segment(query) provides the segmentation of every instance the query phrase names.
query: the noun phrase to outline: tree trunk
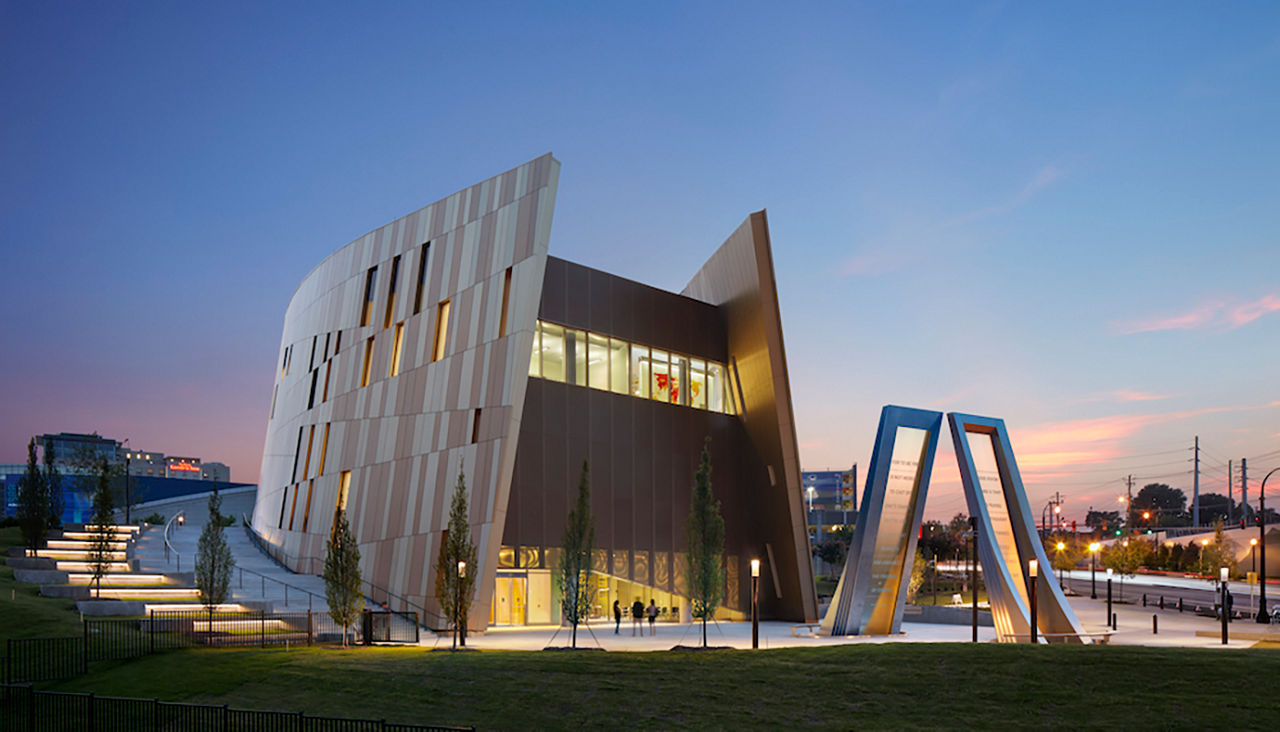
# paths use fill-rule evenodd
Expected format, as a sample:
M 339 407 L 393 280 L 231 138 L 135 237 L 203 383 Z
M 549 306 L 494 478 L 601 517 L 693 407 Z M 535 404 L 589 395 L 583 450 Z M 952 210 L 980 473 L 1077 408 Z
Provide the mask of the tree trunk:
M 707 648 L 706 622 L 706 617 L 704 612 L 702 619 L 702 642 L 703 648 Z

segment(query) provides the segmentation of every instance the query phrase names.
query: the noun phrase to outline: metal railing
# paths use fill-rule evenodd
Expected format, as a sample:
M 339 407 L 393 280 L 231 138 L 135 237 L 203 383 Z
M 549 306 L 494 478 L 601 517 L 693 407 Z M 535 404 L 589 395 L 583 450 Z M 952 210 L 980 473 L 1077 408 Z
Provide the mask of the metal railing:
M 414 612 L 420 620 L 423 628 L 436 631 L 445 630 L 451 627 L 448 619 L 437 613 L 430 611 L 405 597 L 367 580 L 362 580 L 362 588 L 367 599 L 386 610 L 395 610 L 402 613 Z M 293 574 L 323 575 L 324 562 L 322 558 L 311 556 L 296 556 L 269 542 L 254 529 L 247 517 L 242 515 L 242 523 L 247 534 L 253 544 L 282 568 Z
M 238 709 L 227 706 L 166 702 L 160 700 L 103 696 L 87 693 L 41 691 L 25 685 L 1 684 L 0 689 L 0 728 L 7 730 L 81 729 L 102 732 L 181 729 L 262 731 L 271 732 L 287 729 L 302 732 L 430 732 L 434 730 L 471 730 L 475 728 L 440 725 L 391 724 L 383 720 L 310 716 L 302 712 L 263 711 Z
M 171 561 L 171 557 L 176 557 L 177 561 L 177 571 L 181 573 L 181 555 L 172 544 L 170 538 L 172 524 L 176 521 L 181 525 L 185 520 L 185 508 L 175 513 L 166 523 L 163 534 L 164 554 L 166 565 Z

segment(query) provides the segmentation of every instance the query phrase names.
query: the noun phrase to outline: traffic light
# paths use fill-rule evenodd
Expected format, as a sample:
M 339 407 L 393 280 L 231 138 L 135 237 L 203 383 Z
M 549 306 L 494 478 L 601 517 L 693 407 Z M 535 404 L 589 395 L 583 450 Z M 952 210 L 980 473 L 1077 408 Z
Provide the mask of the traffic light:
M 1077 531 L 1077 523 L 1074 519 L 1071 523 L 1072 531 L 1074 535 Z
M 1115 530 L 1115 535 L 1117 536 L 1121 536 L 1122 532 L 1120 529 L 1116 529 L 1118 530 Z

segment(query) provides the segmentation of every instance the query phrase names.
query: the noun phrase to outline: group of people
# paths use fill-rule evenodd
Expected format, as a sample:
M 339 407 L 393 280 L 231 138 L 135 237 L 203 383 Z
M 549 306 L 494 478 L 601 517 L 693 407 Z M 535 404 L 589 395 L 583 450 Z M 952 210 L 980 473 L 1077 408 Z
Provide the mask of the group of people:
M 638 597 L 629 609 L 633 620 L 632 633 L 634 637 L 638 628 L 641 636 L 643 631 L 642 620 L 647 617 L 650 631 L 650 635 L 656 635 L 656 628 L 655 624 L 659 611 L 655 600 L 651 598 L 650 604 L 646 607 Z M 620 634 L 620 627 L 623 611 L 619 601 L 615 600 L 613 604 L 613 610 L 615 618 L 615 634 Z

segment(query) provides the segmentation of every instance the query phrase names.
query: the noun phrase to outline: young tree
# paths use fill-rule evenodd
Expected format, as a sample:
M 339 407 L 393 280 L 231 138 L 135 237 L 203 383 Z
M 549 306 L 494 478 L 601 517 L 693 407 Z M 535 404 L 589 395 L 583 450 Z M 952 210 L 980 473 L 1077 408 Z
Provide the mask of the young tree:
M 102 579 L 113 561 L 115 535 L 114 530 L 114 503 L 111 487 L 111 469 L 106 459 L 102 457 L 99 461 L 96 472 L 97 481 L 93 497 L 92 537 L 89 552 L 89 562 L 93 582 L 100 593 Z
M 62 475 L 54 463 L 53 449 L 45 448 L 43 458 L 44 469 L 43 473 L 48 505 L 48 524 L 50 528 L 60 528 L 62 524 L 62 515 L 65 507 L 65 503 L 62 488 Z
M 909 580 L 907 596 L 909 601 L 914 601 L 920 588 L 924 582 L 928 565 L 922 550 L 917 548 L 915 555 Z
M 444 545 L 437 567 L 435 594 L 443 613 L 459 632 L 463 633 L 469 608 L 474 595 L 476 573 L 478 569 L 476 565 L 477 550 L 471 539 L 469 511 L 464 473 L 460 470 L 451 504 L 448 529 L 443 541 Z M 458 562 L 464 562 L 468 570 L 464 576 L 459 576 Z
M 18 514 L 21 532 L 26 549 L 31 552 L 43 547 L 48 534 L 48 492 L 44 477 L 37 464 L 34 437 L 28 444 L 28 457 L 26 471 L 20 480 L 18 492 Z
M 1236 549 L 1234 542 L 1225 537 L 1223 521 L 1220 517 L 1214 524 L 1214 538 L 1207 546 L 1203 547 L 1200 557 L 1202 568 L 1202 573 L 1209 575 L 1211 581 L 1215 582 L 1219 581 L 1219 568 L 1228 567 L 1230 575 L 1236 575 L 1237 563 L 1235 559 Z
M 594 519 L 590 507 L 589 473 L 588 464 L 584 459 L 580 477 L 577 501 L 568 514 L 562 542 L 563 549 L 556 577 L 558 587 L 560 591 L 563 615 L 571 624 L 571 645 L 576 649 L 576 633 L 578 625 L 589 614 L 591 599 L 591 555 L 594 538 Z
M 207 608 L 211 622 L 215 607 L 226 600 L 230 581 L 235 562 L 224 535 L 224 521 L 220 512 L 221 498 L 215 489 L 209 498 L 207 510 L 208 517 L 199 537 L 195 567 L 195 581 L 199 590 L 200 602 Z
M 336 517 L 334 530 L 328 542 L 323 573 L 327 603 L 331 618 L 343 628 L 342 638 L 343 646 L 347 646 L 347 628 L 356 622 L 364 603 L 361 573 L 359 568 L 360 554 L 344 512 L 339 510 Z
M 725 529 L 719 501 L 714 499 L 710 477 L 712 468 L 710 458 L 708 436 L 701 454 L 701 464 L 696 472 L 690 512 L 686 524 L 688 543 L 688 574 L 687 581 L 693 617 L 702 619 L 702 646 L 707 647 L 706 621 L 713 616 L 722 599 L 724 588 L 724 572 L 722 561 Z

